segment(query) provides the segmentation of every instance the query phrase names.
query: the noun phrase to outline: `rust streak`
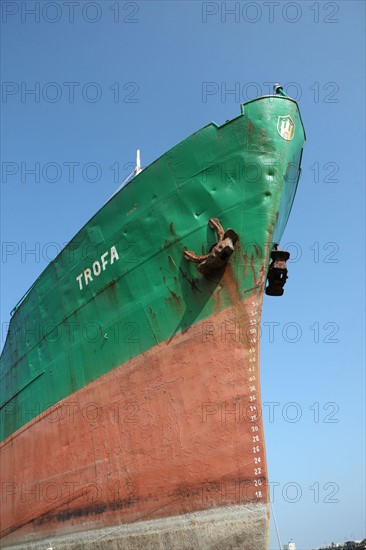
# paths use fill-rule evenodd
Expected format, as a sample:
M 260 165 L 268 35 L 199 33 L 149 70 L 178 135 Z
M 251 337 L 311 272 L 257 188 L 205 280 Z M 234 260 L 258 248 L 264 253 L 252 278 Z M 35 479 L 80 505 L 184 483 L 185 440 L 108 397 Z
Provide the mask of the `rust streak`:
M 181 267 L 180 266 L 180 271 L 184 279 L 188 281 L 190 285 L 192 290 L 202 292 L 198 287 L 195 279 L 189 279 L 189 278 L 185 272 L 183 271 Z

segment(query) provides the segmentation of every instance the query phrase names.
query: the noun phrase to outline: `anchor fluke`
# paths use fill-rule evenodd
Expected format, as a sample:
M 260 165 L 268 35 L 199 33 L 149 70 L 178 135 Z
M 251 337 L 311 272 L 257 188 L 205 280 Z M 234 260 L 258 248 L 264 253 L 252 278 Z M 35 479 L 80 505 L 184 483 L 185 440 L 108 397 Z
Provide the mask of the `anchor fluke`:
M 198 264 L 197 268 L 205 276 L 211 275 L 212 271 L 221 269 L 225 267 L 235 249 L 235 245 L 239 238 L 236 232 L 230 228 L 225 231 L 217 218 L 210 218 L 209 223 L 210 227 L 216 231 L 218 238 L 218 242 L 212 246 L 209 253 L 204 255 L 196 255 L 193 251 L 185 250 L 184 255 L 185 259 Z

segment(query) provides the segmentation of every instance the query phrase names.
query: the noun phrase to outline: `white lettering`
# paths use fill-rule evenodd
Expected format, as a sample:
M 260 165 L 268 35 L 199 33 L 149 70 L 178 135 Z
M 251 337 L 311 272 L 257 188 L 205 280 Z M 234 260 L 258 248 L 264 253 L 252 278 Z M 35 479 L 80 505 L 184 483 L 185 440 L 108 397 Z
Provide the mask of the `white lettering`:
M 102 266 L 102 270 L 104 271 L 108 262 L 105 258 L 108 256 L 109 252 L 110 251 L 108 251 L 103 254 L 102 254 L 101 258 Z
M 96 278 L 101 274 L 102 271 L 105 271 L 108 264 L 112 265 L 114 262 L 119 260 L 119 255 L 117 251 L 116 246 L 112 246 L 109 251 L 104 252 L 101 256 L 99 260 L 95 260 L 92 265 L 92 268 L 88 268 L 84 269 L 83 273 L 79 274 L 76 278 L 79 284 L 79 289 L 82 290 L 83 288 L 83 278 L 86 286 L 87 285 L 94 280 L 93 279 L 92 272 Z
M 98 261 L 95 261 L 93 264 L 93 272 L 95 276 L 99 276 L 99 275 L 101 272 L 101 267 Z
M 118 254 L 115 246 L 112 246 L 111 249 L 111 261 L 110 259 L 111 266 L 114 262 L 114 259 L 119 260 L 119 256 Z
M 82 289 L 82 280 L 81 282 L 82 276 L 84 274 L 80 274 L 80 275 L 76 277 L 76 279 L 79 283 L 79 287 L 81 291 Z
M 84 274 L 85 284 L 88 285 L 88 280 L 92 281 L 93 280 L 91 274 L 91 269 L 87 268 L 84 270 Z

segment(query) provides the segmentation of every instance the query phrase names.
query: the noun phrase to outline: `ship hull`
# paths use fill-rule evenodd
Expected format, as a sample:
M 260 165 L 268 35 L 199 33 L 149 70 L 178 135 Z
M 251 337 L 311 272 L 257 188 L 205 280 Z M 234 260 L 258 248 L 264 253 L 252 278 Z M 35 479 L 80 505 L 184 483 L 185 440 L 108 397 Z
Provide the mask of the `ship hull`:
M 88 541 L 98 548 L 243 548 L 262 550 L 268 546 L 268 528 L 267 479 L 263 432 L 259 398 L 259 340 L 256 335 L 260 314 L 264 280 L 260 282 L 257 290 L 248 298 L 162 343 L 93 382 L 38 417 L 5 441 L 1 453 L 3 479 L 16 480 L 8 483 L 3 494 L 3 546 L 26 540 L 31 547 L 38 548 L 48 540 L 53 547 L 61 537 L 63 548 L 80 548 Z M 238 291 L 228 270 L 222 281 L 234 295 Z
M 212 123 L 185 140 L 141 172 L 129 185 L 118 192 L 80 231 L 43 273 L 14 310 L 1 360 L 1 495 L 3 516 L 1 528 L 2 546 L 78 548 L 90 544 L 102 548 L 236 548 L 256 550 L 268 549 L 269 507 L 259 379 L 259 329 L 263 295 L 272 248 L 280 239 L 290 212 L 299 176 L 304 133 L 296 102 L 279 96 L 261 98 L 243 105 L 241 115 L 219 127 Z M 203 256 L 214 249 L 219 236 L 208 223 L 215 218 L 236 238 L 229 264 L 202 272 L 187 257 L 187 250 Z

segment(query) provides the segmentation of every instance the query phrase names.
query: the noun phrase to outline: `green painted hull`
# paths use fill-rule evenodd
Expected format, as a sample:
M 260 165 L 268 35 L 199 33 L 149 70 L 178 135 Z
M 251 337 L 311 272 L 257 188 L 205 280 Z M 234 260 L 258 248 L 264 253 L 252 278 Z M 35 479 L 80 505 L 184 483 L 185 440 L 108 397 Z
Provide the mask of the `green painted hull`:
M 246 297 L 263 283 L 263 267 L 268 268 L 269 255 L 274 244 L 279 242 L 288 218 L 296 190 L 305 135 L 296 102 L 281 96 L 270 96 L 244 104 L 240 116 L 220 126 L 210 124 L 183 141 L 145 169 L 111 199 L 82 229 L 40 276 L 13 312 L 9 332 L 1 358 L 1 440 L 5 439 L 43 411 L 123 363 Z M 224 228 L 232 227 L 239 234 L 239 242 L 230 261 L 230 268 L 235 280 L 236 295 L 220 285 L 220 275 L 207 278 L 199 273 L 196 265 L 185 260 L 182 252 L 187 248 L 200 254 L 208 251 L 217 239 L 207 222 L 212 217 L 219 218 Z M 291 117 L 293 135 L 281 134 L 281 117 Z

